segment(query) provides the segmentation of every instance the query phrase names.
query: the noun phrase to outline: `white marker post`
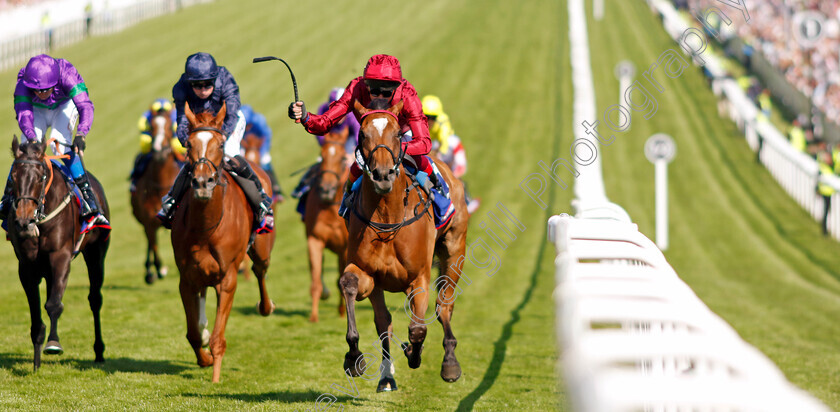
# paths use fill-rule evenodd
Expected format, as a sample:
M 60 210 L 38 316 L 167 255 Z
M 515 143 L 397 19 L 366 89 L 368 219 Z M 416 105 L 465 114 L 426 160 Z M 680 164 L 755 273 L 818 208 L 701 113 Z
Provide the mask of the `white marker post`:
M 619 103 L 620 105 L 626 90 L 631 87 L 636 71 L 635 66 L 630 60 L 622 60 L 615 67 L 614 73 L 616 78 L 619 82 Z M 619 111 L 619 124 L 622 125 L 626 124 L 622 120 L 623 115 L 621 111 Z M 627 128 L 623 132 L 629 131 L 631 124 L 628 124 Z M 631 118 L 626 119 L 628 123 L 632 122 Z
M 603 20 L 604 14 L 604 0 L 594 0 L 593 7 L 593 16 L 596 21 L 600 21 Z
M 653 163 L 655 167 L 655 241 L 657 246 L 663 251 L 667 250 L 669 244 L 668 239 L 668 195 L 667 164 L 671 162 L 676 154 L 676 146 L 674 140 L 668 135 L 659 133 L 652 136 L 646 141 L 644 149 L 647 159 Z

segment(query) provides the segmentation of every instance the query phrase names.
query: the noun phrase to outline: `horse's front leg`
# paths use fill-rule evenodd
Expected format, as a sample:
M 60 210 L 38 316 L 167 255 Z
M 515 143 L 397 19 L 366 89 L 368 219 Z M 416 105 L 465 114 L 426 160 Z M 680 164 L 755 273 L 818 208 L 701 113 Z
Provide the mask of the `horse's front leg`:
M 33 366 L 36 372 L 40 366 L 41 348 L 45 339 L 46 327 L 41 318 L 40 299 L 40 295 L 39 286 L 41 278 L 36 271 L 36 266 L 29 264 L 25 264 L 21 262 L 19 265 L 19 276 L 21 283 L 26 295 L 30 311 L 31 325 L 30 334 L 34 349 L 34 353 Z
M 260 235 L 257 239 L 248 254 L 253 264 L 251 269 L 257 279 L 260 295 L 260 300 L 257 304 L 257 311 L 263 316 L 269 316 L 274 310 L 276 306 L 274 302 L 270 298 L 267 289 L 266 280 L 267 272 L 270 262 L 270 255 L 273 244 L 273 239 L 267 237 L 275 235 L 272 233 Z
M 156 229 L 151 223 L 144 226 L 145 235 L 147 239 L 147 251 L 145 265 L 145 277 L 144 279 L 147 284 L 153 284 L 155 280 L 155 277 L 152 271 L 153 257 L 157 260 L 156 251 Z
M 199 324 L 200 308 L 203 304 L 201 297 L 203 287 L 194 287 L 189 281 L 191 273 L 182 273 L 180 279 L 179 288 L 182 301 L 185 311 L 187 330 L 187 338 L 196 355 L 199 366 L 206 367 L 213 364 L 213 358 L 211 354 L 202 347 L 202 334 Z
M 347 326 L 346 340 L 350 350 L 345 354 L 344 370 L 353 377 L 360 376 L 364 373 L 366 367 L 364 359 L 358 345 L 359 339 L 359 335 L 356 324 L 355 315 L 355 304 L 356 300 L 361 300 L 367 297 L 373 291 L 374 283 L 372 278 L 364 271 L 354 264 L 350 263 L 347 267 L 342 275 L 339 283 L 346 302 Z
M 225 328 L 232 307 L 233 299 L 237 284 L 237 277 L 238 267 L 231 264 L 225 276 L 220 283 L 216 285 L 217 299 L 217 312 L 213 330 L 210 339 L 210 347 L 213 357 L 213 370 L 212 383 L 218 383 L 220 379 L 222 360 L 226 350 Z
M 379 382 L 377 386 L 377 392 L 390 391 L 395 391 L 398 389 L 393 375 L 394 371 L 393 362 L 391 355 L 391 341 L 393 340 L 392 319 L 391 315 L 386 305 L 383 290 L 379 288 L 375 288 L 369 297 L 374 311 L 374 320 L 382 351 L 382 360 L 379 371 Z
M 149 249 L 151 252 L 153 259 L 154 266 L 157 273 L 157 278 L 162 279 L 166 276 L 168 272 L 168 268 L 162 264 L 159 254 L 158 248 L 157 235 L 158 229 L 156 225 L 154 227 L 150 227 L 146 230 L 152 233 L 147 233 L 149 240 Z
M 67 284 L 70 267 L 71 254 L 69 252 L 62 251 L 53 253 L 49 255 L 50 266 L 50 273 L 47 279 L 47 300 L 45 307 L 51 322 L 48 340 L 44 349 L 44 353 L 59 355 L 63 353 L 63 349 L 59 341 L 59 337 L 57 331 L 57 323 L 59 318 L 63 311 L 63 305 L 62 300 Z
M 410 313 L 408 314 L 410 319 L 409 328 L 409 340 L 410 344 L 404 344 L 403 349 L 405 354 L 408 359 L 408 364 L 410 368 L 415 369 L 419 367 L 421 363 L 421 356 L 423 345 L 427 331 L 427 325 L 434 321 L 434 318 L 428 319 L 424 318 L 427 308 L 430 291 L 428 282 L 429 274 L 418 276 L 409 289 L 407 299 L 408 300 Z
M 324 242 L 312 235 L 307 237 L 307 245 L 311 278 L 310 288 L 311 304 L 311 309 L 309 321 L 314 323 L 319 321 L 319 300 L 324 289 L 322 281 L 322 274 Z

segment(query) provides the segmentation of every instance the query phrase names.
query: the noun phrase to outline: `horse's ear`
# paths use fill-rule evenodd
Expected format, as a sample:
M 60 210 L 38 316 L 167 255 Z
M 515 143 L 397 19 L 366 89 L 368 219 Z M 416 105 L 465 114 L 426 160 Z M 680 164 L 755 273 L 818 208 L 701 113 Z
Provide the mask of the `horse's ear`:
M 354 105 L 353 110 L 357 115 L 360 118 L 366 114 L 369 110 L 370 109 L 365 108 L 358 100 L 354 100 Z
M 227 113 L 226 102 L 223 102 L 222 106 L 216 116 L 215 120 L 216 126 L 217 128 L 221 128 L 224 124 L 225 119 Z
M 12 153 L 15 158 L 21 157 L 22 153 L 20 150 L 20 146 L 19 141 L 17 135 L 13 135 L 12 149 Z
M 340 139 L 343 143 L 347 141 L 349 134 L 350 128 L 351 127 L 347 126 L 343 128 L 341 133 L 339 134 L 341 139 Z
M 190 107 L 189 102 L 185 102 L 184 106 L 185 114 L 189 122 L 190 128 L 194 128 L 197 123 L 195 115 L 192 111 Z
M 400 100 L 398 103 L 388 109 L 388 110 L 392 113 L 397 117 L 399 117 L 399 115 L 402 110 L 404 105 L 404 101 Z

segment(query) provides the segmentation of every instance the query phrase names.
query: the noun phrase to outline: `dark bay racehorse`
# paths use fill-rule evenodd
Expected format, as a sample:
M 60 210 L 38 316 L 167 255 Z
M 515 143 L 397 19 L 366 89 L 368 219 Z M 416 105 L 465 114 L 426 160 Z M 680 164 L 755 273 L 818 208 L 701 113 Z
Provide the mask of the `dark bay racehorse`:
M 323 267 L 323 252 L 325 247 L 337 255 L 339 278 L 346 265 L 346 249 L 348 237 L 347 227 L 344 220 L 338 213 L 344 185 L 350 171 L 345 162 L 345 145 L 350 129 L 345 127 L 341 132 L 333 132 L 325 134 L 321 152 L 321 161 L 311 184 L 312 188 L 306 199 L 304 217 L 311 277 L 310 293 L 312 302 L 310 322 L 319 322 L 319 299 L 328 299 L 329 293 L 322 283 Z M 339 315 L 343 316 L 345 309 L 343 294 L 339 293 Z
M 145 282 L 151 285 L 155 279 L 155 275 L 152 271 L 153 263 L 158 280 L 164 278 L 168 271 L 167 267 L 162 266 L 158 251 L 157 232 L 162 223 L 156 217 L 156 213 L 161 207 L 161 198 L 166 194 L 173 183 L 180 169 L 176 161 L 176 155 L 171 145 L 171 140 L 173 136 L 172 121 L 169 112 L 160 112 L 153 117 L 151 124 L 152 146 L 152 157 L 144 174 L 137 179 L 135 192 L 131 194 L 131 204 L 134 217 L 143 225 L 147 242 L 147 249 L 145 265 Z
M 362 118 L 359 144 L 367 169 L 349 221 L 348 262 L 340 281 L 347 304 L 347 341 L 350 349 L 345 356 L 344 369 L 354 376 L 366 374 L 366 364 L 358 345 L 359 335 L 355 320 L 355 301 L 369 298 L 373 307 L 376 329 L 382 344 L 383 359 L 379 371 L 380 379 L 377 391 L 396 390 L 396 384 L 393 378 L 390 345 L 396 340 L 392 332 L 391 316 L 385 303 L 383 291 L 407 293 L 410 304 L 409 342 L 401 344 L 410 368 L 419 368 L 421 361 L 421 352 L 426 333 L 426 327 L 434 318 L 425 318 L 430 293 L 434 293 L 430 281 L 433 253 L 440 259 L 441 275 L 435 282 L 439 291 L 435 305 L 435 316 L 443 327 L 445 356 L 442 363 L 441 376 L 446 382 L 454 382 L 461 376 L 461 369 L 454 352 L 457 342 L 450 325 L 457 285 L 466 245 L 466 234 L 469 217 L 464 199 L 462 186 L 443 163 L 435 161 L 450 189 L 451 199 L 457 210 L 451 221 L 436 231 L 429 201 L 423 198 L 402 165 L 404 153 L 400 142 L 398 116 L 402 108 L 402 101 L 387 110 L 368 110 L 357 102 L 354 109 Z
M 225 136 L 221 130 L 226 114 L 226 105 L 222 107 L 215 117 L 208 113 L 193 114 L 187 104 L 184 110 L 190 125 L 187 158 L 192 175 L 191 184 L 175 214 L 171 234 L 175 258 L 180 272 L 180 292 L 186 315 L 187 339 L 195 352 L 199 365 L 203 367 L 213 365 L 213 382 L 219 382 L 222 360 L 226 349 L 225 330 L 237 284 L 237 270 L 247 252 L 253 262 L 252 269 L 258 280 L 260 292 L 259 313 L 264 316 L 271 314 L 275 306 L 268 296 L 265 280 L 274 241 L 274 232 L 256 236 L 254 243 L 248 248 L 249 238 L 253 230 L 253 215 L 245 194 L 223 167 Z M 202 336 L 199 324 L 201 297 L 208 287 L 214 287 L 217 295 L 217 310 L 213 331 L 209 341 L 210 352 L 202 348 Z M 251 165 L 271 196 L 267 175 L 257 165 Z
M 12 145 L 13 160 L 11 174 L 15 200 L 8 219 L 10 239 L 19 262 L 19 276 L 29 304 L 31 321 L 30 335 L 34 348 L 34 370 L 40 367 L 40 356 L 46 333 L 46 327 L 41 318 L 39 285 L 42 278 L 46 279 L 47 300 L 45 306 L 51 322 L 48 340 L 43 350 L 46 354 L 63 354 L 57 331 L 57 322 L 63 310 L 62 300 L 68 281 L 70 266 L 76 250 L 81 250 L 87 266 L 90 285 L 88 300 L 93 314 L 95 338 L 93 347 L 96 362 L 104 362 L 103 355 L 105 348 L 101 335 L 100 314 L 102 303 L 101 289 L 104 278 L 104 261 L 109 245 L 109 229 L 94 228 L 82 237 L 80 231 L 79 205 L 73 200 L 67 181 L 60 176 L 55 178 L 50 158 L 55 158 L 44 154 L 48 144 L 33 141 L 20 144 L 15 136 Z M 87 172 L 90 183 L 104 216 L 110 219 L 109 209 L 101 184 L 91 173 Z

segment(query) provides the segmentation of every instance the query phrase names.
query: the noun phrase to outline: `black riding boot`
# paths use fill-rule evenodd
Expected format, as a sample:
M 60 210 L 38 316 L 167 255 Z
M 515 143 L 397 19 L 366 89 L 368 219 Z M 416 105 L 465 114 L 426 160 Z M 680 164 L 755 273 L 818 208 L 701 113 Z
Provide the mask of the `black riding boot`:
M 229 159 L 228 164 L 232 171 L 240 179 L 237 179 L 252 207 L 256 216 L 256 220 L 259 225 L 257 232 L 262 233 L 273 230 L 273 219 L 272 200 L 263 189 L 260 181 L 257 175 L 250 166 L 246 159 L 240 155 Z M 247 187 L 247 183 L 251 183 L 252 187 Z
M 179 172 L 169 192 L 162 199 L 162 205 L 161 210 L 157 213 L 157 217 L 165 228 L 171 229 L 172 221 L 177 203 L 186 191 L 188 187 L 190 173 L 189 172 L 189 168 L 186 164 Z
M 0 201 L 0 220 L 6 220 L 10 212 L 13 201 L 13 184 L 11 180 L 11 176 L 9 175 L 6 183 L 2 197 Z
M 73 179 L 78 187 L 82 195 L 84 201 L 82 205 L 82 216 L 85 221 L 96 215 L 98 222 L 107 224 L 107 220 L 102 215 L 92 188 L 90 185 L 86 172 L 79 177 Z

